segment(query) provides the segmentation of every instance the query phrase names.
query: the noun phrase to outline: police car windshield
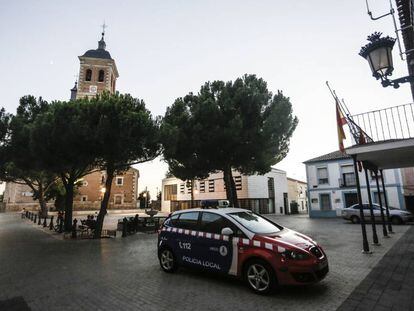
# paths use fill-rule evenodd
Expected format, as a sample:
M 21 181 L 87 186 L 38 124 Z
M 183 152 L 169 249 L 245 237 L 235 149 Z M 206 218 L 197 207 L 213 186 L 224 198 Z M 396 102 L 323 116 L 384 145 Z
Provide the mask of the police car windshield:
M 257 234 L 272 234 L 281 231 L 282 227 L 277 226 L 266 219 L 258 215 L 254 214 L 250 212 L 238 212 L 234 213 L 227 214 L 240 224 L 247 229 Z

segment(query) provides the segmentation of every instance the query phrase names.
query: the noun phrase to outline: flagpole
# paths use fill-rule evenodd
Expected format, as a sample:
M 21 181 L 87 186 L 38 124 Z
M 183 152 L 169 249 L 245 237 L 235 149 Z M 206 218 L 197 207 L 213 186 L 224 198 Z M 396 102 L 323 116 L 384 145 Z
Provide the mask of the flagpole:
M 326 81 L 326 84 L 331 94 L 339 108 L 343 113 L 348 121 L 347 123 L 351 133 L 356 143 L 358 143 L 360 135 L 364 135 L 368 140 L 372 141 L 372 139 L 362 130 L 360 126 L 355 123 L 345 102 L 343 98 L 341 103 L 337 95 L 335 90 L 332 90 L 330 86 L 328 81 Z
M 332 96 L 337 104 L 339 104 L 340 109 L 344 112 L 346 112 L 347 117 L 349 117 L 350 113 L 349 115 L 349 110 L 345 110 L 334 89 L 333 91 L 330 86 L 328 81 L 326 81 L 326 84 Z

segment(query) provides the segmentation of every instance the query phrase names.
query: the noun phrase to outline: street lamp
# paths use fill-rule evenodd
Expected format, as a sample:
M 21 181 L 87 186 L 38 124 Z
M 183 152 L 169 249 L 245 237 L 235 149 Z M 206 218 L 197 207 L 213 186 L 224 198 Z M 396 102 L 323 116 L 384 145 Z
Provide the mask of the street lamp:
M 147 199 L 147 190 L 145 190 L 144 194 L 143 192 L 144 204 L 144 208 L 147 208 L 147 202 L 148 204 Z
M 370 66 L 373 75 L 377 80 L 381 78 L 381 83 L 383 87 L 392 86 L 395 88 L 398 88 L 400 83 L 410 82 L 414 81 L 413 76 L 408 76 L 400 78 L 393 80 L 389 80 L 387 76 L 391 76 L 394 69 L 393 65 L 392 52 L 393 47 L 395 43 L 396 39 L 389 37 L 381 37 L 382 33 L 378 32 L 375 32 L 369 36 L 368 36 L 367 40 L 370 41 L 368 44 L 361 48 L 359 55 L 366 59 Z

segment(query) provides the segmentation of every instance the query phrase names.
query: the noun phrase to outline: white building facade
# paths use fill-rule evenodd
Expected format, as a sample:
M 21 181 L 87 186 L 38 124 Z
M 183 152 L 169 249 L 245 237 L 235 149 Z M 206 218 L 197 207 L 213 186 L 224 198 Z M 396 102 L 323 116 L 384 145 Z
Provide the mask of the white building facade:
M 353 161 L 351 157 L 338 151 L 336 151 L 304 162 L 306 165 L 306 170 L 308 190 L 309 217 L 333 217 L 340 216 L 342 208 L 358 203 Z M 383 170 L 387 201 L 389 206 L 401 209 L 406 209 L 403 194 L 402 176 L 400 169 Z M 364 170 L 358 173 L 362 192 L 362 199 L 363 203 L 368 203 L 367 184 Z M 379 203 L 379 195 L 374 177 L 369 174 L 369 182 L 371 195 L 373 203 Z M 384 195 L 382 191 L 382 186 L 380 181 L 380 195 L 384 203 Z
M 258 213 L 265 214 L 269 213 L 284 214 L 288 212 L 288 192 L 286 172 L 273 168 L 270 172 L 263 175 L 253 175 L 247 176 L 234 171 L 233 176 L 235 182 L 239 203 L 241 208 L 246 208 Z M 190 208 L 191 206 L 191 184 L 174 177 L 162 179 L 162 198 L 161 207 L 162 211 L 167 212 Z M 201 202 L 205 200 L 226 200 L 226 194 L 222 171 L 218 173 L 211 173 L 207 179 L 194 181 L 194 202 L 195 206 L 201 206 Z
M 288 195 L 289 201 L 290 213 L 294 213 L 295 211 L 292 210 L 292 204 L 296 203 L 297 205 L 297 210 L 296 212 L 301 213 L 307 213 L 308 209 L 307 192 L 307 183 L 296 179 L 290 178 L 288 176 L 287 180 L 288 184 Z

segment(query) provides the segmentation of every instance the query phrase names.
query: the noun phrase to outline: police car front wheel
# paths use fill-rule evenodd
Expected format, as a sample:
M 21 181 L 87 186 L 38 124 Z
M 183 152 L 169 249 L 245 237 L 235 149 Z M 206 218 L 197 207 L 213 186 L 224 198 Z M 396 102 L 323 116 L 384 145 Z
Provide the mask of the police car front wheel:
M 175 256 L 171 250 L 167 248 L 165 248 L 160 251 L 159 259 L 161 268 L 166 272 L 173 272 L 177 269 L 177 265 Z
M 265 262 L 261 260 L 253 260 L 247 264 L 245 271 L 245 279 L 247 284 L 255 293 L 262 294 L 266 294 L 270 292 L 274 288 L 275 282 L 275 278 L 274 273 L 271 267 Z

